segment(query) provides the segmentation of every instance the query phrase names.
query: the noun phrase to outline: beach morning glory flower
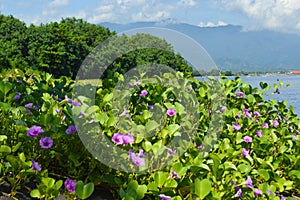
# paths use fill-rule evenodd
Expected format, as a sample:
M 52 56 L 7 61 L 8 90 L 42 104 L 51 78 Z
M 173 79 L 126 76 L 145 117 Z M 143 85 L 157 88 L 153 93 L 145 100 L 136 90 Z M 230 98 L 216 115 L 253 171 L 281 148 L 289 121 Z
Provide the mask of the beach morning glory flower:
M 300 131 L 298 130 L 296 130 L 297 134 L 300 134 Z
M 222 106 L 221 108 L 221 112 L 224 113 L 227 109 L 227 107 L 226 106 Z
M 262 137 L 262 133 L 259 129 L 258 131 L 257 129 L 256 134 L 258 137 Z
M 27 103 L 26 105 L 25 103 L 25 108 L 29 108 L 33 106 L 33 103 Z
M 250 155 L 249 154 L 250 150 L 246 150 L 245 148 L 242 148 L 242 155 L 246 157 Z
M 149 93 L 148 92 L 147 90 L 142 90 L 139 96 L 145 96 Z
M 41 171 L 41 167 L 39 166 L 38 162 L 37 162 L 33 160 L 32 161 L 32 170 L 34 170 Z
M 76 181 L 69 178 L 68 177 L 64 183 L 65 188 L 70 192 L 74 193 L 75 192 L 76 182 Z
M 238 131 L 242 128 L 241 127 L 236 121 L 233 125 L 233 129 L 234 131 Z
M 124 135 L 118 132 L 116 133 L 112 136 L 112 141 L 118 145 L 123 144 L 123 137 L 122 136 Z
M 237 91 L 237 96 L 238 98 L 242 98 L 244 94 L 244 93 L 239 91 L 238 93 Z
M 171 108 L 167 110 L 167 115 L 170 115 L 168 116 L 173 117 L 176 113 L 175 109 L 173 108 Z
M 175 178 L 180 179 L 180 177 L 176 172 L 172 172 L 172 174 L 168 177 L 171 178 Z
M 161 194 L 158 196 L 162 199 L 160 200 L 171 200 L 171 197 L 163 194 Z
M 40 145 L 41 147 L 46 149 L 51 148 L 53 144 L 53 140 L 49 137 L 44 137 L 40 139 Z
M 268 123 L 263 123 L 262 128 L 269 128 Z
M 152 110 L 153 109 L 153 105 L 148 105 L 148 110 Z
M 259 117 L 262 115 L 257 111 L 255 111 L 253 112 L 254 116 Z
M 77 131 L 77 126 L 71 125 L 66 129 L 65 133 L 66 131 L 66 134 L 70 134 L 78 132 Z
M 297 140 L 297 136 L 293 134 L 291 134 L 291 135 L 293 139 L 293 140 Z
M 286 198 L 282 195 L 279 196 L 281 197 L 280 200 L 286 200 Z
M 248 110 L 249 109 L 243 109 L 244 116 L 250 118 L 248 119 L 252 119 L 252 115 L 251 114 Z
M 169 156 L 176 154 L 176 152 L 169 148 L 167 148 L 168 157 Z
M 245 186 L 249 188 L 253 188 L 253 185 L 252 180 L 250 176 L 248 176 L 246 181 L 244 183 Z
M 34 126 L 36 125 L 32 126 L 28 131 L 27 129 L 27 136 L 34 138 L 35 137 L 43 133 L 45 131 L 39 126 Z
M 279 122 L 277 120 L 273 120 L 272 123 L 275 128 L 277 128 L 279 126 Z
M 21 96 L 21 93 L 19 93 L 15 95 L 14 98 L 15 100 L 19 100 Z
M 260 195 L 262 195 L 262 191 L 258 189 L 254 189 L 254 196 L 257 197 Z
M 252 138 L 248 136 L 246 136 L 243 138 L 246 143 L 251 143 L 252 142 Z
M 129 109 L 128 111 L 125 107 L 123 111 L 120 115 L 121 116 L 125 116 L 130 117 L 129 114 Z
M 134 164 L 139 167 L 140 166 L 144 166 L 145 164 L 145 159 L 139 156 L 136 156 L 136 155 L 133 150 L 130 149 L 129 152 L 129 157 Z
M 138 156 L 142 158 L 146 158 L 146 154 L 145 156 L 143 149 L 139 149 L 139 151 Z
M 129 133 L 127 134 L 122 134 L 122 138 L 123 142 L 124 145 L 128 144 L 132 144 L 134 141 L 134 137 Z
M 236 117 L 239 119 L 241 118 L 241 114 L 239 112 Z
M 243 198 L 242 188 L 241 190 L 241 188 L 237 186 L 237 187 L 234 188 L 237 190 L 237 191 L 235 195 L 233 196 L 236 198 L 240 197 Z

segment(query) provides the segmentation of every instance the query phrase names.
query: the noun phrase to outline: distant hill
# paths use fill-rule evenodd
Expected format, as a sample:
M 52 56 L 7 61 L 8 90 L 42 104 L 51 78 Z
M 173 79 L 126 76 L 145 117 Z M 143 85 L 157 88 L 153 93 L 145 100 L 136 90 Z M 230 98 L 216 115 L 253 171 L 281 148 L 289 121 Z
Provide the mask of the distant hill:
M 239 71 L 250 71 L 248 72 L 259 71 L 263 72 L 272 71 L 286 71 L 294 69 L 300 69 L 300 36 L 292 34 L 282 33 L 264 30 L 258 31 L 244 31 L 242 26 L 231 25 L 215 27 L 201 27 L 184 23 L 181 23 L 169 21 L 165 21 L 161 22 L 139 22 L 126 24 L 106 23 L 99 24 L 119 33 L 130 29 L 146 27 L 160 27 L 172 29 L 183 33 L 191 37 L 201 44 L 207 51 L 221 70 L 228 70 L 236 72 Z

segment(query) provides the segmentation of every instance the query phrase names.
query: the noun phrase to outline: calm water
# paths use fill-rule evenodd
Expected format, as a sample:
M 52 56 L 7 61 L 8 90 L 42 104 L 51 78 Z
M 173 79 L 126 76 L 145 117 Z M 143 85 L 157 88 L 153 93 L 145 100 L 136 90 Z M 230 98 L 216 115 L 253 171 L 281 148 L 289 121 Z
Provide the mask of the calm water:
M 274 99 L 278 101 L 280 101 L 284 100 L 288 102 L 288 105 L 292 105 L 294 108 L 295 113 L 299 116 L 300 116 L 300 75 L 290 76 L 277 76 L 271 75 L 273 76 L 241 76 L 243 82 L 247 82 L 254 87 L 256 87 L 260 88 L 259 84 L 260 82 L 264 82 L 268 83 L 268 85 L 272 86 L 277 83 L 279 85 L 280 80 L 281 81 L 285 84 L 283 85 L 285 86 L 279 87 L 280 94 L 273 94 L 274 90 L 273 88 L 264 94 L 265 100 Z M 290 86 L 286 87 L 287 84 L 290 84 Z

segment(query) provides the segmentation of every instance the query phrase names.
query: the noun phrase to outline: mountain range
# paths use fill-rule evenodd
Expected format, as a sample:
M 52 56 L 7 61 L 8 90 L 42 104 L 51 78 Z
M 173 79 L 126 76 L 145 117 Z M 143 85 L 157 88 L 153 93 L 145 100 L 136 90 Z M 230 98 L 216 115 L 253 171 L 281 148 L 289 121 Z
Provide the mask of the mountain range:
M 249 72 L 266 72 L 287 71 L 296 69 L 300 69 L 300 35 L 272 31 L 268 30 L 259 30 L 245 31 L 242 26 L 235 25 L 231 25 L 212 27 L 202 27 L 185 23 L 181 23 L 172 21 L 163 21 L 161 22 L 138 22 L 126 24 L 120 24 L 107 22 L 99 24 L 101 25 L 119 33 L 132 29 L 148 27 L 158 27 L 171 29 L 187 35 L 199 43 L 208 53 L 214 61 L 220 70 L 238 72 L 242 71 Z

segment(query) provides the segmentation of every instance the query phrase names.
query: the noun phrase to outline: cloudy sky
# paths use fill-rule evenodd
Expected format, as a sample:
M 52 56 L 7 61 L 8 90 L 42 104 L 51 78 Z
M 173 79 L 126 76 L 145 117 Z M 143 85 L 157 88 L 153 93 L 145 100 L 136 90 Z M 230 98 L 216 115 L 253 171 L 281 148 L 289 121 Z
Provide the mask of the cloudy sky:
M 8 15 L 10 14 L 24 21 L 28 24 L 32 23 L 35 24 L 46 23 L 52 21 L 59 21 L 61 18 L 70 17 L 82 18 L 92 23 L 110 22 L 125 23 L 140 21 L 159 21 L 167 19 L 171 19 L 176 22 L 183 22 L 200 26 L 214 26 L 230 24 L 241 25 L 246 29 L 250 30 L 255 29 L 269 29 L 284 32 L 291 32 L 300 34 L 300 0 L 163 0 L 85 0 L 87 1 L 79 0 L 1 0 L 0 5 L 0 10 L 1 14 Z

